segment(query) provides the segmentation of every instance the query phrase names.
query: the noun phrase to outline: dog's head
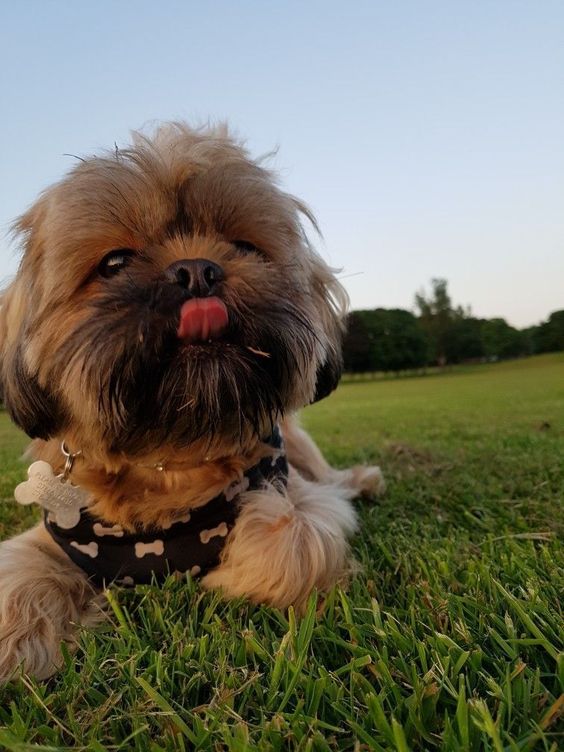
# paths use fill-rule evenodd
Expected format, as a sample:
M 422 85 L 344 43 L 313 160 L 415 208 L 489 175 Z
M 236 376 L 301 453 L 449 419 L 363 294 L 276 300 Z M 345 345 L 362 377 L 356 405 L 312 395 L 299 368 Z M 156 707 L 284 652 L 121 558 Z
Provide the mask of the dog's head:
M 308 244 L 300 219 L 312 218 L 304 204 L 278 189 L 271 173 L 254 160 L 221 128 L 199 131 L 177 124 L 161 128 L 152 139 L 136 135 L 130 148 L 83 160 L 60 182 L 46 191 L 16 225 L 24 250 L 18 275 L 4 294 L 0 311 L 1 383 L 4 402 L 14 421 L 33 438 L 64 437 L 69 431 L 82 442 L 97 443 L 109 451 L 140 455 L 165 445 L 180 449 L 203 437 L 234 438 L 248 432 L 263 436 L 280 415 L 322 397 L 335 387 L 340 374 L 340 319 L 346 296 L 330 269 Z

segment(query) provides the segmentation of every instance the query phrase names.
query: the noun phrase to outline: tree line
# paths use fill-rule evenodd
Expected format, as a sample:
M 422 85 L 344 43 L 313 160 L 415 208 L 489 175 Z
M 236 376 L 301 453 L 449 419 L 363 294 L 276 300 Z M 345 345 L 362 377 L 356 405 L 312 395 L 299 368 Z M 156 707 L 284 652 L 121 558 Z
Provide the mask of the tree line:
M 564 350 L 564 310 L 555 311 L 542 324 L 520 330 L 511 326 L 502 318 L 482 319 L 472 316 L 471 311 L 460 306 L 454 306 L 448 292 L 447 280 L 432 279 L 430 293 L 420 292 L 415 295 L 415 313 L 401 309 L 378 309 L 353 311 L 348 316 L 346 333 L 343 344 L 344 365 L 347 372 L 397 372 L 437 365 L 442 366 L 464 362 L 481 362 L 526 356 L 538 353 Z

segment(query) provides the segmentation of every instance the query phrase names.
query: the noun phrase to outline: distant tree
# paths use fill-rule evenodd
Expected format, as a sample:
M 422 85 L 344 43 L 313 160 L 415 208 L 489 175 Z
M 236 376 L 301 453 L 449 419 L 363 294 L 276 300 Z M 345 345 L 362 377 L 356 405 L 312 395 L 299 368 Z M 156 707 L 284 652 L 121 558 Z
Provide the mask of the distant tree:
M 419 368 L 425 365 L 427 360 L 428 342 L 427 338 L 416 318 L 411 312 L 401 309 L 383 309 L 379 308 L 372 312 L 371 320 L 377 370 L 398 372 L 404 370 Z
M 482 339 L 482 321 L 472 317 L 465 317 L 461 315 L 454 316 L 445 332 L 445 352 L 446 358 L 449 363 L 459 363 L 466 360 L 472 360 L 484 357 L 484 347 Z
M 511 326 L 503 318 L 496 318 L 488 320 L 481 321 L 481 336 L 483 344 L 484 355 L 489 359 L 502 359 L 522 356 L 530 353 L 530 347 L 529 338 L 526 331 L 520 331 Z
M 344 339 L 343 349 L 345 369 L 350 372 L 399 371 L 418 368 L 429 363 L 447 364 L 479 359 L 502 359 L 564 349 L 564 310 L 554 311 L 546 321 L 538 326 L 519 331 L 500 318 L 487 320 L 474 318 L 469 307 L 454 306 L 448 292 L 446 279 L 434 278 L 431 282 L 431 293 L 421 291 L 414 296 L 419 318 L 402 309 L 379 309 L 355 311 L 348 316 L 348 331 Z
M 350 313 L 347 318 L 347 329 L 343 341 L 343 352 L 344 370 L 353 373 L 369 372 L 375 370 L 374 351 L 372 340 L 363 314 L 367 312 L 359 311 Z
M 535 354 L 535 339 L 538 328 L 537 326 L 532 326 L 518 331 L 522 341 L 523 355 L 531 355 Z
M 348 318 L 348 330 L 344 339 L 343 348 L 345 370 L 352 372 L 381 371 L 387 372 L 414 369 L 425 365 L 427 358 L 427 339 L 416 318 L 411 312 L 400 309 L 380 309 L 351 312 Z
M 447 288 L 447 280 L 440 278 L 432 278 L 431 283 L 432 289 L 430 295 L 426 296 L 423 290 L 415 294 L 415 304 L 419 314 L 419 320 L 422 328 L 429 340 L 429 354 L 431 362 L 435 362 L 442 366 L 447 363 L 447 344 L 451 336 L 449 332 L 454 320 L 460 317 L 462 311 L 454 309 Z
M 532 335 L 534 351 L 540 353 L 564 350 L 564 309 L 551 313 L 547 321 L 536 327 Z

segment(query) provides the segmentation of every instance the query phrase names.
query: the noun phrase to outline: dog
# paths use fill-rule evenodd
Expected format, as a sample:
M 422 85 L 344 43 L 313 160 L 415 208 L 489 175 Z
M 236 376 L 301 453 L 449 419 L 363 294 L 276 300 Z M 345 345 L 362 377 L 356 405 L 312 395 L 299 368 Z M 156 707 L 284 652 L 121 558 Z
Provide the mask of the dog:
M 308 206 L 280 189 L 274 175 L 221 125 L 195 129 L 172 122 L 147 135 L 133 133 L 131 146 L 80 160 L 62 181 L 47 189 L 14 226 L 24 252 L 17 275 L 2 296 L 0 312 L 0 383 L 3 402 L 13 421 L 31 437 L 29 479 L 17 488 L 18 501 L 43 506 L 43 520 L 36 527 L 0 545 L 0 678 L 7 680 L 21 669 L 41 679 L 53 674 L 61 662 L 61 642 L 72 644 L 76 624 L 91 625 L 104 618 L 102 588 L 114 582 L 124 585 L 157 580 L 175 572 L 200 578 L 202 586 L 276 607 L 302 609 L 313 589 L 325 591 L 348 574 L 350 567 L 349 539 L 357 525 L 352 498 L 384 490 L 379 467 L 331 468 L 296 419 L 295 411 L 328 395 L 337 386 L 342 368 L 340 346 L 347 295 L 332 271 L 308 242 L 303 222 L 317 226 Z

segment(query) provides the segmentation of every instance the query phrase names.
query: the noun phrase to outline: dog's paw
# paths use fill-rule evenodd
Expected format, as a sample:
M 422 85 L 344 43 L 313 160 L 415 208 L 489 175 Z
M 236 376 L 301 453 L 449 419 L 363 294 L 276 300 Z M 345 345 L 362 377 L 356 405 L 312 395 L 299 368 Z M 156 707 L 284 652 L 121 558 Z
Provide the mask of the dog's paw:
M 0 624 L 0 685 L 15 679 L 23 672 L 32 675 L 38 679 L 46 679 L 55 673 L 62 662 L 62 654 L 60 650 L 60 643 L 49 634 L 49 625 L 38 621 L 33 627 L 24 625 L 21 621 L 13 621 L 9 619 L 1 619 Z
M 386 489 L 386 484 L 381 469 L 377 466 L 367 466 L 360 465 L 350 468 L 351 478 L 351 485 L 358 495 L 367 498 L 383 495 Z

